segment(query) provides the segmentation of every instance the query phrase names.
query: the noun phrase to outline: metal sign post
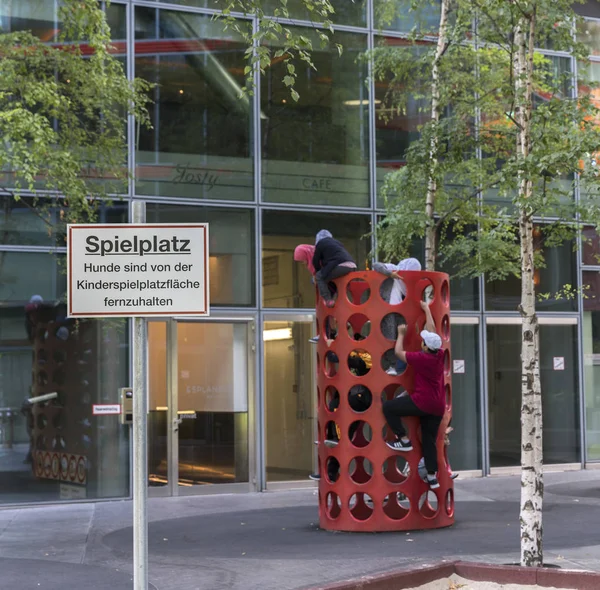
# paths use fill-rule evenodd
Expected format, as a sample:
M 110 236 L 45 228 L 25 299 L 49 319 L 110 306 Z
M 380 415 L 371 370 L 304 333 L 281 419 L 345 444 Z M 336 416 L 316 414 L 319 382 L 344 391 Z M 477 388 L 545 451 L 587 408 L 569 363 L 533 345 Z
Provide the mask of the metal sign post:
M 146 387 L 148 345 L 147 336 L 147 320 L 143 317 L 133 317 L 133 389 L 135 393 L 133 397 L 133 422 L 132 427 L 133 443 L 133 568 L 134 590 L 148 590 L 148 546 L 147 491 L 148 482 L 147 441 L 147 424 L 148 402 Z M 144 201 L 132 201 L 132 223 L 137 224 L 143 224 L 146 220 L 146 206 Z
M 146 209 L 144 201 L 132 201 L 132 224 L 73 224 L 68 226 L 67 277 L 68 316 L 72 318 L 117 317 L 133 317 L 133 402 L 132 433 L 133 455 L 133 568 L 134 590 L 148 590 L 148 540 L 147 489 L 148 483 L 147 440 L 148 392 L 147 385 L 148 349 L 146 317 L 209 316 L 208 235 L 208 224 L 197 223 L 177 224 L 146 224 Z M 112 405 L 100 410 L 112 414 Z

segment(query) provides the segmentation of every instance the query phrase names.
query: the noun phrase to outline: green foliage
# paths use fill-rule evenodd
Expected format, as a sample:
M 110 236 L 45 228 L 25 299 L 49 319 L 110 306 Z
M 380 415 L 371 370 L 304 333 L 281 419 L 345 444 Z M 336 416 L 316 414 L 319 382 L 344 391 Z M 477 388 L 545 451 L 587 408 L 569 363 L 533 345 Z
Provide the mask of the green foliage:
M 438 187 L 435 203 L 436 234 L 438 239 L 438 263 L 451 262 L 459 276 L 476 276 L 485 272 L 488 279 L 497 279 L 521 272 L 516 212 L 523 209 L 528 217 L 551 222 L 543 226 L 545 247 L 581 236 L 584 224 L 596 225 L 600 219 L 600 177 L 595 155 L 600 145 L 600 113 L 588 94 L 574 99 L 572 73 L 560 71 L 559 64 L 536 51 L 534 62 L 533 112 L 531 123 L 531 148 L 528 157 L 519 156 L 516 150 L 517 124 L 514 107 L 518 100 L 513 67 L 515 25 L 523 12 L 536 11 L 535 46 L 571 52 L 582 62 L 587 61 L 586 48 L 573 40 L 572 31 L 577 18 L 569 0 L 526 0 L 508 3 L 503 0 L 452 0 L 447 42 L 440 67 L 440 99 L 443 118 L 436 126 L 427 121 L 418 128 L 419 137 L 411 143 L 404 155 L 405 165 L 387 176 L 382 190 L 387 215 L 377 228 L 379 253 L 390 260 L 404 255 L 408 244 L 426 234 L 427 217 L 425 211 L 427 180 L 432 172 Z M 375 81 L 389 84 L 380 116 L 390 118 L 405 112 L 410 102 L 428 120 L 431 109 L 431 68 L 437 47 L 414 32 L 403 46 L 388 46 L 385 41 L 371 53 Z M 521 177 L 533 182 L 533 195 L 525 201 L 518 191 Z M 577 180 L 582 184 L 582 196 L 578 203 L 574 198 Z M 540 249 L 535 265 L 544 265 Z M 432 154 L 432 140 L 437 139 L 437 152 Z M 477 30 L 472 30 L 473 16 L 477 17 Z M 451 229 L 452 241 L 445 239 Z M 432 156 L 439 162 L 432 167 Z
M 140 80 L 128 81 L 121 63 L 112 53 L 109 28 L 104 14 L 95 0 L 64 0 L 59 16 L 63 24 L 57 44 L 49 45 L 27 31 L 0 34 L 0 132 L 3 138 L 3 146 L 0 150 L 0 190 L 18 200 L 24 192 L 38 194 L 40 189 L 64 194 L 67 205 L 64 222 L 93 219 L 96 204 L 110 193 L 122 192 L 127 180 L 126 114 L 131 112 L 143 125 L 149 122 L 146 109 L 148 84 Z
M 297 102 L 300 97 L 294 86 L 297 78 L 295 62 L 304 63 L 316 70 L 312 60 L 313 40 L 301 30 L 285 23 L 285 19 L 291 18 L 287 0 L 274 0 L 270 3 L 263 0 L 223 0 L 222 12 L 214 17 L 223 21 L 226 29 L 231 29 L 238 33 L 248 46 L 245 54 L 248 64 L 245 68 L 246 86 L 242 92 L 252 94 L 254 87 L 254 72 L 257 68 L 262 75 L 275 61 L 283 61 L 287 71 L 284 82 L 289 89 L 291 98 Z M 327 46 L 334 31 L 331 17 L 335 12 L 330 0 L 300 0 L 302 4 L 315 24 L 314 31 L 322 47 Z M 250 22 L 236 18 L 236 13 L 253 17 L 255 24 L 254 29 Z M 336 44 L 337 51 L 341 55 L 342 45 Z

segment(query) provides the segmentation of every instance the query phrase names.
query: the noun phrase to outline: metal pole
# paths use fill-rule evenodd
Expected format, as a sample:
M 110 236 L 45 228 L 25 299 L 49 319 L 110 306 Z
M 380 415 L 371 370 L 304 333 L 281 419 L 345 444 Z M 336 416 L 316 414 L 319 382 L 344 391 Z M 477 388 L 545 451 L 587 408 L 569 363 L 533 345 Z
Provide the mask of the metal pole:
M 147 366 L 147 323 L 145 318 L 135 317 L 133 321 L 133 471 L 133 572 L 134 590 L 148 590 L 148 566 L 147 487 L 148 480 L 147 465 L 147 423 L 148 401 L 146 388 Z M 132 223 L 145 223 L 146 213 L 145 203 L 141 201 L 132 201 Z

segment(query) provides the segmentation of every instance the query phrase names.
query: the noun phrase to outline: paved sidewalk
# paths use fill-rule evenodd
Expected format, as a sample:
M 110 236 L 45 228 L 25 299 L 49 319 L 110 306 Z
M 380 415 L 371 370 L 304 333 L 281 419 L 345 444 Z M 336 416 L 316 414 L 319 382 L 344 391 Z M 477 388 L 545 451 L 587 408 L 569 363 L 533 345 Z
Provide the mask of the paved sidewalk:
M 444 560 L 464 559 L 497 563 L 518 562 L 519 553 L 518 515 L 519 485 L 518 477 L 496 477 L 456 481 L 456 523 L 452 528 L 426 532 L 371 534 L 332 533 L 319 530 L 315 490 L 254 494 L 151 499 L 149 531 L 150 582 L 158 590 L 296 590 L 364 574 Z M 68 587 L 95 590 L 130 590 L 132 565 L 131 502 L 121 502 L 0 510 L 0 589 L 37 590 L 63 590 Z M 545 521 L 545 560 L 567 568 L 600 570 L 600 539 L 596 525 L 600 508 L 600 470 L 546 474 Z

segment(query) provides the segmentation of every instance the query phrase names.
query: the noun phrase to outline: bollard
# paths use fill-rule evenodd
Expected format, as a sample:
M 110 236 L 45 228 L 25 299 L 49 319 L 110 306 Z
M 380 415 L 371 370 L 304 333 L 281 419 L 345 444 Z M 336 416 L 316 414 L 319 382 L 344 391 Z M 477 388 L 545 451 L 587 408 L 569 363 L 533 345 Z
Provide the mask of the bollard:
M 454 494 L 443 436 L 451 418 L 452 400 L 450 361 L 449 275 L 437 272 L 413 271 L 400 272 L 408 291 L 405 298 L 398 306 L 386 303 L 381 293 L 389 290 L 392 279 L 373 271 L 357 271 L 334 281 L 329 285 L 336 290 L 334 308 L 326 308 L 322 300 L 317 297 L 317 328 L 320 336 L 317 346 L 317 367 L 319 466 L 319 516 L 321 528 L 328 530 L 363 532 L 406 531 L 447 527 L 454 523 Z M 432 491 L 418 474 L 418 463 L 422 456 L 419 418 L 404 418 L 414 449 L 409 452 L 396 452 L 386 446 L 386 440 L 393 440 L 393 434 L 387 426 L 382 411 L 382 403 L 404 391 L 412 392 L 413 376 L 411 366 L 395 377 L 385 371 L 396 362 L 394 351 L 397 324 L 402 321 L 409 327 L 404 342 L 406 351 L 420 351 L 420 333 L 426 321 L 419 302 L 426 296 L 432 298 L 430 308 L 444 348 L 444 381 L 446 393 L 446 411 L 439 430 L 437 443 L 440 487 Z M 355 376 L 349 369 L 348 360 L 352 353 L 364 356 L 365 351 L 371 355 L 372 366 L 365 376 Z M 339 434 L 339 445 L 328 449 L 323 443 L 332 428 Z M 336 326 L 338 333 L 328 347 L 327 341 Z

